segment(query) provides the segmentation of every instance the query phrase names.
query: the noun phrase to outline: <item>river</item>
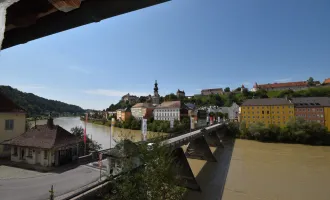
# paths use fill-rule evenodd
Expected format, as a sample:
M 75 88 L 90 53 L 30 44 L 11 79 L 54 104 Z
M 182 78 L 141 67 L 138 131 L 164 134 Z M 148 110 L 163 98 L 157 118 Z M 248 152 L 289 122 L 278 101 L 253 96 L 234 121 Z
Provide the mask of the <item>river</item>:
M 102 149 L 105 149 L 110 148 L 110 132 L 111 128 L 107 126 L 99 125 L 91 123 L 87 123 L 86 127 L 87 133 L 87 135 L 97 142 L 102 145 Z M 111 144 L 113 148 L 116 143 L 116 142 L 122 139 L 126 138 L 136 142 L 141 140 L 141 131 L 139 130 L 132 130 L 117 128 L 115 126 L 114 130 L 112 144 Z M 59 118 L 55 118 L 54 121 L 54 125 L 58 125 L 67 130 L 71 132 L 71 128 L 76 127 L 83 127 L 84 129 L 84 121 L 81 121 L 79 117 L 63 117 Z M 42 125 L 47 123 L 47 120 L 38 120 L 36 125 Z M 148 132 L 149 137 L 150 136 L 154 136 L 158 133 Z M 32 121 L 31 123 L 33 127 L 35 122 Z
M 189 200 L 247 200 L 308 200 L 312 199 L 319 200 L 326 200 L 330 199 L 330 191 L 328 187 L 330 184 L 330 147 L 325 147 L 291 144 L 264 143 L 253 141 L 236 139 L 234 146 L 224 151 L 212 147 L 210 148 L 218 161 L 214 163 L 201 160 L 192 159 L 188 159 L 189 163 L 198 183 L 199 183 L 203 192 L 189 192 L 186 199 Z M 93 139 L 102 144 L 102 148 L 110 148 L 110 127 L 87 123 L 87 134 L 92 135 Z M 71 128 L 77 126 L 84 126 L 84 124 L 79 118 L 67 117 L 54 119 L 54 123 L 70 131 Z M 137 141 L 141 140 L 141 131 L 134 131 L 123 129 L 115 128 L 113 136 L 117 140 L 124 137 Z M 45 124 L 47 120 L 40 120 L 36 124 Z M 226 169 L 230 164 L 229 170 Z

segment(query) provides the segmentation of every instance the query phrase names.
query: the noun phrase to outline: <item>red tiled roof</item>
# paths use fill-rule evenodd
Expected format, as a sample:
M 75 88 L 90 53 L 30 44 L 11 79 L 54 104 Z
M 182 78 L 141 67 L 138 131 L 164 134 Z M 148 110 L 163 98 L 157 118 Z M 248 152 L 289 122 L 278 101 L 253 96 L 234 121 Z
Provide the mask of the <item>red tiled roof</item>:
M 23 108 L 22 108 L 17 105 L 12 101 L 0 92 L 0 112 L 25 112 Z
M 166 101 L 168 102 L 164 102 L 156 107 L 157 108 L 181 108 L 181 102 L 179 101 Z
M 290 87 L 299 87 L 299 86 L 301 87 L 308 86 L 308 82 L 306 81 L 302 81 L 298 82 L 294 82 L 280 83 L 266 84 L 258 85 L 258 88 L 264 89 L 269 88 L 273 88 Z
M 82 140 L 82 139 L 75 136 L 61 127 L 57 125 L 52 128 L 50 128 L 46 125 L 39 125 L 35 127 L 37 128 L 33 128 L 24 133 L 17 137 L 3 143 L 4 144 L 16 146 L 30 147 L 46 149 L 58 148 L 64 146 L 74 144 L 76 144 Z
M 330 84 L 330 78 L 326 78 L 328 79 L 325 79 L 323 83 L 326 84 Z

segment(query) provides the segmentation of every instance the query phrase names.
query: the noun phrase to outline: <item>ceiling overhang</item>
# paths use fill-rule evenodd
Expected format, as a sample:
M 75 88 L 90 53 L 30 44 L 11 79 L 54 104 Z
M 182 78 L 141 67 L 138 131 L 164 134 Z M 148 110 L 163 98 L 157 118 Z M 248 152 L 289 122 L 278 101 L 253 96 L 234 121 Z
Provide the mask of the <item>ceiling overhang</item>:
M 2 47 L 4 49 L 50 35 L 84 25 L 95 22 L 133 11 L 169 1 L 170 0 L 85 0 L 77 3 L 78 0 L 28 0 L 21 0 L 14 4 L 7 9 L 6 27 Z M 62 10 L 63 4 L 54 4 L 58 1 L 68 2 Z

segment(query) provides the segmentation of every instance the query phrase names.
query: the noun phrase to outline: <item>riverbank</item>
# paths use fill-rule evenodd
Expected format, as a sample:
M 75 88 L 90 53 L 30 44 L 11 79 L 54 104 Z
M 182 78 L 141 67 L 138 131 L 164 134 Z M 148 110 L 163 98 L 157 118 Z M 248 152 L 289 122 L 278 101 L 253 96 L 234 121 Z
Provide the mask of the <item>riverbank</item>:
M 258 122 L 258 123 L 247 126 L 244 121 L 239 124 L 237 123 L 229 123 L 228 128 L 230 133 L 237 138 L 243 139 L 254 140 L 262 142 L 275 143 L 303 144 L 308 145 L 313 145 L 330 146 L 330 134 L 325 126 L 319 123 L 307 121 L 299 118 L 295 120 L 291 120 L 283 127 L 277 126 L 272 124 L 268 126 Z

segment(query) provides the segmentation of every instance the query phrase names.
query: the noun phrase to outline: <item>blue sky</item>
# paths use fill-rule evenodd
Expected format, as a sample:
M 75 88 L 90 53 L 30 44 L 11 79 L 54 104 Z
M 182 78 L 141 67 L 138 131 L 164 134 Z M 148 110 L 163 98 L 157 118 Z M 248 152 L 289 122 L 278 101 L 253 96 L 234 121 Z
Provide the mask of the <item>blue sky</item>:
M 243 84 L 251 88 L 254 82 L 263 83 L 306 80 L 311 76 L 321 81 L 330 76 L 330 1 L 326 0 L 185 0 L 173 0 L 173 1 L 133 12 L 50 36 L 8 49 L 0 51 L 0 84 L 12 86 L 26 92 L 32 92 L 40 96 L 78 105 L 84 108 L 102 109 L 119 100 L 122 95 L 128 92 L 139 95 L 152 93 L 154 81 L 158 79 L 160 95 L 184 89 L 187 95 L 198 94 L 202 88 L 227 87 L 235 88 Z

